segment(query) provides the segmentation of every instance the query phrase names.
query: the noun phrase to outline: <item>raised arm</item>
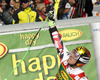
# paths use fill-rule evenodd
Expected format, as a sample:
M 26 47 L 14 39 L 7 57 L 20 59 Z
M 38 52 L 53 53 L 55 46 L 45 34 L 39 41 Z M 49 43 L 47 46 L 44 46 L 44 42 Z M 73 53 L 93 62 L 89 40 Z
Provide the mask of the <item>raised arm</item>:
M 59 55 L 61 62 L 69 58 L 69 52 L 63 43 L 62 39 L 61 41 L 61 36 L 58 31 L 56 27 L 56 26 L 53 27 L 49 29 L 49 30 L 51 37 L 52 40 L 54 45 L 55 45 L 57 51 Z M 52 24 L 55 24 L 55 22 L 52 22 Z M 49 24 L 49 26 L 50 26 L 50 25 Z

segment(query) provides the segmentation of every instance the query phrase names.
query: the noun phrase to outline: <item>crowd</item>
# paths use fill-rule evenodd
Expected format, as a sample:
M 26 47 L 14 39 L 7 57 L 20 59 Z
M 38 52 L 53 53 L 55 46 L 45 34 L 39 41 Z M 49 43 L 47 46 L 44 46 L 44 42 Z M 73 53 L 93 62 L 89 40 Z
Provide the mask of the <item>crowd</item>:
M 100 5 L 100 0 L 95 0 L 97 1 L 93 4 L 96 5 Z
M 46 18 L 50 10 L 52 10 L 53 7 L 52 7 L 54 4 L 54 0 L 0 0 L 0 20 L 4 22 L 4 24 L 11 24 L 24 23 L 37 22 L 41 21 L 45 21 Z M 91 0 L 60 0 L 59 8 L 58 9 L 57 20 L 61 20 L 64 19 L 62 20 L 68 19 L 81 17 L 92 16 L 93 5 Z M 97 4 L 96 2 L 95 5 L 100 3 L 100 1 L 98 0 L 97 0 Z

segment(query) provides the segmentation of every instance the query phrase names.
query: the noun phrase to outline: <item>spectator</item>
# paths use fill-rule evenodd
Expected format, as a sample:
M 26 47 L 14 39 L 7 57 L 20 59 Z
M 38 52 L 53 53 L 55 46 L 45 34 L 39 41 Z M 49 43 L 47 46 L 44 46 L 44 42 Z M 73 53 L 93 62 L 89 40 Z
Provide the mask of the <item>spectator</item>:
M 0 2 L 0 6 L 4 12 L 5 8 L 5 7 L 7 4 L 5 0 L 4 0 Z
M 34 6 L 35 11 L 36 9 L 36 7 L 38 3 L 41 3 L 45 0 L 33 0 Z
M 41 19 L 41 21 L 45 21 L 46 17 L 45 13 L 46 11 L 46 7 L 44 3 L 38 3 L 36 8 L 39 15 L 40 15 Z
M 93 8 L 92 0 L 76 0 L 73 8 L 71 12 L 71 18 L 85 17 L 86 17 L 86 13 L 88 17 L 91 16 L 92 16 L 92 12 Z
M 21 0 L 21 7 L 19 9 L 14 12 L 13 17 L 13 24 L 20 23 L 28 23 L 38 21 L 40 21 L 39 16 L 36 11 L 32 11 L 32 10 L 29 6 L 29 1 L 27 0 Z
M 15 4 L 15 0 L 11 0 L 10 2 L 10 6 L 14 7 L 12 6 Z
M 15 2 L 20 2 L 20 0 L 15 0 Z
M 4 0 L 6 4 L 5 7 L 5 11 L 9 10 L 10 6 L 11 8 L 10 4 L 10 0 Z
M 9 10 L 7 10 L 3 12 L 3 10 L 2 10 L 0 18 L 1 18 L 1 20 L 5 23 L 3 24 L 9 25 L 7 24 L 12 24 L 13 19 L 12 16 L 12 15 L 14 11 L 12 7 L 10 7 Z
M 44 0 L 43 4 L 44 2 L 46 6 L 47 7 L 48 7 L 50 3 L 50 1 L 48 0 Z
M 0 6 L 2 2 L 2 1 L 3 0 L 0 0 Z
M 70 12 L 71 6 L 69 3 L 66 3 L 65 8 L 63 12 L 64 13 L 63 20 L 66 19 L 68 19 L 68 16 Z
M 34 1 L 33 1 L 31 9 L 34 10 L 36 10 L 36 6 Z
M 15 2 L 13 6 L 13 7 L 15 11 L 20 8 L 20 2 Z
M 100 5 L 100 0 L 96 3 L 99 5 Z
M 1 5 L 0 10 L 1 8 L 0 13 L 0 18 L 4 23 L 4 24 L 8 25 L 6 24 L 12 24 L 12 19 L 13 9 L 10 5 L 10 0 L 6 1 L 8 0 L 3 0 L 1 3 Z
M 0 13 L 4 12 L 3 11 L 1 7 L 0 8 Z
M 35 2 L 36 4 L 41 3 L 45 0 L 35 0 Z
M 67 0 L 61 0 L 59 6 L 57 17 L 58 20 L 63 19 L 67 19 L 68 17 L 68 16 L 71 6 Z M 72 5 L 72 2 L 71 3 Z
M 2 11 L 3 13 L 2 7 L 0 7 L 0 20 L 2 17 Z
M 68 1 L 71 5 L 75 4 L 75 1 L 77 0 L 68 0 Z M 65 0 L 65 1 L 66 1 L 67 0 Z
M 85 14 L 86 12 L 88 17 L 93 16 L 92 12 L 93 10 L 93 5 L 92 0 L 86 0 L 85 5 Z
M 0 0 L 0 6 L 3 6 L 4 4 L 4 6 L 8 4 L 4 1 Z
M 53 4 L 54 2 L 54 0 L 49 0 L 49 2 Z
M 32 7 L 33 1 L 30 0 L 29 3 L 29 4 L 32 10 Z
M 100 5 L 100 0 L 97 0 L 97 5 Z
M 100 0 L 97 0 L 96 4 L 95 2 L 94 5 L 100 5 Z
M 54 5 L 54 1 L 52 0 L 44 0 L 43 4 L 44 2 L 46 6 L 46 13 L 48 13 L 51 9 L 52 11 L 52 6 Z

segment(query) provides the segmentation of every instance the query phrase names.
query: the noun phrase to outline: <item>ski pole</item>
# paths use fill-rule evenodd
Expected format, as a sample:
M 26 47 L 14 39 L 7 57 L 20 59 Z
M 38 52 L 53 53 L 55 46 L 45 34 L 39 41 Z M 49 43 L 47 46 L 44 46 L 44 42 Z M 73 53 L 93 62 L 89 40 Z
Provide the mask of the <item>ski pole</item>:
M 14 69 L 10 72 L 6 79 L 3 80 L 7 80 L 15 70 L 21 63 L 27 55 L 30 49 L 30 47 L 31 47 L 34 40 L 40 31 L 48 20 L 48 15 L 46 19 L 40 28 L 39 29 L 35 36 L 32 40 L 32 41 L 27 51 L 24 56 Z
M 14 69 L 10 72 L 6 79 L 3 80 L 7 80 L 15 70 L 21 63 L 25 58 L 27 55 L 29 51 L 31 46 L 32 46 L 34 40 L 37 36 L 40 31 L 48 20 L 49 18 L 49 17 L 48 15 L 46 19 L 40 28 L 39 29 L 34 38 L 33 38 L 31 43 L 27 51 L 24 56 Z M 58 2 L 56 2 L 54 3 L 59 3 L 59 0 L 56 1 Z M 58 10 L 58 7 L 57 8 L 56 10 Z M 58 6 L 60 4 L 56 5 Z M 57 12 L 56 13 L 57 15 Z
M 30 43 L 30 47 L 31 47 L 34 40 L 40 31 L 48 20 L 48 15 L 46 19 L 44 22 L 41 27 L 40 27 L 38 31 L 32 40 L 31 45 Z

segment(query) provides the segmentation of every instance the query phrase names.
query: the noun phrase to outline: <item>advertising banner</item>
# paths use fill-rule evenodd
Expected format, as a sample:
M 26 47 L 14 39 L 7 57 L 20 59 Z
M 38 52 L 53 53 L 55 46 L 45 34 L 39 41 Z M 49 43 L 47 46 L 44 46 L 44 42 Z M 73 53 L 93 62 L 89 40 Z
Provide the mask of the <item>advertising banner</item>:
M 100 67 L 99 69 L 100 63 L 100 57 L 99 59 L 100 55 L 99 52 L 100 54 L 100 48 L 99 50 L 100 46 L 100 22 L 96 22 L 98 23 L 91 23 L 90 26 L 92 37 L 93 45 L 94 53 L 96 61 L 96 67 L 98 76 L 98 80 L 100 79 Z
M 0 80 L 5 80 L 3 79 L 12 80 L 53 80 L 55 79 L 55 75 L 57 74 L 59 66 L 60 66 L 60 61 L 58 55 L 57 57 L 57 53 L 56 49 L 52 43 L 49 32 L 48 30 L 42 30 L 38 35 L 35 40 L 34 40 L 31 48 L 27 55 L 24 57 L 28 49 L 32 41 L 32 40 L 37 32 L 37 31 L 26 32 L 12 33 L 3 34 L 2 32 L 0 35 Z M 86 25 L 82 26 L 68 27 L 62 28 L 58 28 L 59 32 L 62 36 L 62 39 L 64 43 L 70 52 L 74 49 L 79 46 L 83 46 L 90 50 L 91 56 L 91 57 L 90 62 L 81 68 L 85 71 L 85 73 L 89 80 L 97 80 L 96 68 L 95 64 L 95 60 L 93 48 L 91 37 L 91 35 L 89 25 Z M 23 61 L 21 63 L 15 70 L 15 68 L 17 65 L 21 60 Z M 22 60 L 23 57 L 25 58 Z

